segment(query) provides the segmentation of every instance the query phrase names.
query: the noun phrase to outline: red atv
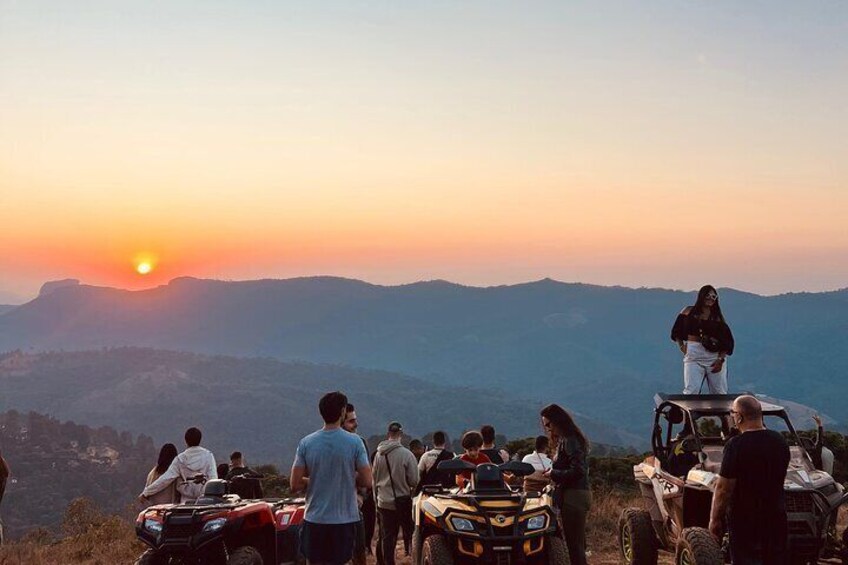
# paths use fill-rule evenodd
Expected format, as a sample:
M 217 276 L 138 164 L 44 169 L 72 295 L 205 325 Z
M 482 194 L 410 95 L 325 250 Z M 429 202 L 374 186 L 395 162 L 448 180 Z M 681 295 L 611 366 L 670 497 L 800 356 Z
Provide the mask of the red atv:
M 276 565 L 302 562 L 298 539 L 305 508 L 305 499 L 268 499 L 244 500 L 229 492 L 229 482 L 224 480 L 212 480 L 205 483 L 203 495 L 194 503 L 157 505 L 142 511 L 136 521 L 137 537 L 150 548 L 136 560 L 136 565 Z

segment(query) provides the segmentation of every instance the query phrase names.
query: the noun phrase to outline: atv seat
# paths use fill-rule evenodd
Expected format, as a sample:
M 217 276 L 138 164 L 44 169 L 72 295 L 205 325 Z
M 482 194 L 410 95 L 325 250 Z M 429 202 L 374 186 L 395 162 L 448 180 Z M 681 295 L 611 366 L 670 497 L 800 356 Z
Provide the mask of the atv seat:
M 237 502 L 241 499 L 238 495 L 230 493 L 229 485 L 227 481 L 218 479 L 208 481 L 205 485 L 202 496 L 197 499 L 194 503 L 196 505 L 212 505 Z
M 472 474 L 469 493 L 495 494 L 510 493 L 512 492 L 503 479 L 502 471 L 496 464 L 484 463 L 477 466 L 476 472 Z

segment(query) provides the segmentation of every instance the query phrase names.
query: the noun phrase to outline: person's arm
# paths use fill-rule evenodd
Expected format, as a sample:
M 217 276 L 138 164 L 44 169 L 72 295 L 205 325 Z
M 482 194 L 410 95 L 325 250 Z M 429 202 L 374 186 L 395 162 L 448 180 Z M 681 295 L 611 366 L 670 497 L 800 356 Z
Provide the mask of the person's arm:
M 308 483 L 307 475 L 308 475 L 306 462 L 304 456 L 304 446 L 301 440 L 296 450 L 295 459 L 290 474 L 290 487 L 293 493 L 300 492 L 306 490 Z
M 814 414 L 812 417 L 817 426 L 817 434 L 815 444 L 815 449 L 820 452 L 823 446 L 824 433 L 823 424 L 821 418 L 818 414 Z
M 419 476 L 426 474 L 429 469 L 428 463 L 432 458 L 432 454 L 428 451 L 423 455 L 418 463 L 418 468 Z
M 371 465 L 369 463 L 368 455 L 364 445 L 359 443 L 355 452 L 356 486 L 369 489 L 373 488 L 373 474 Z
M 414 455 L 410 452 L 407 458 L 406 469 L 406 479 L 411 492 L 413 492 L 419 481 L 419 469 Z
M 500 449 L 499 453 L 501 457 L 504 462 L 505 463 L 510 461 L 510 455 L 508 451 L 504 449 Z
M 719 476 L 713 499 L 709 527 L 709 531 L 717 540 L 721 541 L 725 531 L 725 519 L 729 503 L 736 485 L 736 479 L 727 478 L 723 476 Z
M 372 470 L 370 465 L 366 465 L 363 467 L 361 467 L 356 470 L 356 485 L 361 488 L 366 488 L 368 489 L 373 488 L 373 477 Z
M 261 479 L 265 477 L 265 475 L 248 467 L 247 470 L 247 474 L 250 478 L 254 478 Z
M 692 307 L 685 307 L 678 315 L 673 325 L 671 332 L 671 340 L 676 342 L 680 350 L 685 353 L 685 344 L 688 334 L 686 327 L 687 317 Z
M 207 480 L 214 480 L 219 478 L 217 472 L 217 467 L 216 462 L 212 453 L 208 451 L 207 460 L 207 473 L 206 471 Z
M 717 485 L 712 504 L 709 526 L 709 531 L 720 541 L 724 534 L 727 511 L 736 483 L 739 471 L 738 455 L 740 435 L 730 439 L 725 446 Z
M 308 482 L 305 476 L 306 468 L 294 464 L 291 470 L 290 477 L 290 487 L 292 492 L 295 493 L 301 492 L 307 488 Z
M 735 341 L 731 330 L 728 324 L 722 322 L 722 350 L 720 353 L 720 358 L 732 355 L 735 347 Z
M 179 470 L 179 457 L 176 457 L 165 472 L 143 490 L 139 498 L 144 499 L 155 494 L 168 487 L 175 480 L 180 477 Z

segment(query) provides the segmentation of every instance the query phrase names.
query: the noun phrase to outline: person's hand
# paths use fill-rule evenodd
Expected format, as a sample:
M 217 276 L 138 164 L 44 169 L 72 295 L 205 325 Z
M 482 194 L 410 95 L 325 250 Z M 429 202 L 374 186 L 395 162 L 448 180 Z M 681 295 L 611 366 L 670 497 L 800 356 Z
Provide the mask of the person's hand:
M 542 474 L 546 479 L 550 479 L 551 478 L 551 474 L 552 468 L 548 468 L 550 469 L 546 469 Z
M 720 358 L 719 357 L 711 366 L 711 372 L 713 373 L 717 373 L 721 371 L 724 363 L 724 359 Z
M 817 414 L 813 414 L 812 418 L 818 427 L 822 427 L 822 421 L 821 417 Z
M 709 531 L 720 544 L 724 534 L 724 526 L 723 522 L 715 520 L 710 520 L 709 527 Z

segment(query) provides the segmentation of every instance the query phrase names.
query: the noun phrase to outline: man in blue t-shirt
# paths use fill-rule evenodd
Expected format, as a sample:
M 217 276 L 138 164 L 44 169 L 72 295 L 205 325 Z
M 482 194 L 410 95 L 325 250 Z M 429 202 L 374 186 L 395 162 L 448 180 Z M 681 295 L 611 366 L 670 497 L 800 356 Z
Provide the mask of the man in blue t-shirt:
M 323 428 L 303 438 L 299 443 L 290 477 L 292 492 L 306 490 L 306 506 L 303 527 L 301 531 L 301 550 L 310 564 L 340 565 L 352 559 L 355 537 L 355 527 L 360 518 L 356 495 L 356 487 L 372 488 L 372 474 L 366 450 L 360 437 L 341 428 L 348 402 L 346 396 L 340 392 L 332 392 L 323 396 L 319 403 L 319 411 L 324 421 Z

